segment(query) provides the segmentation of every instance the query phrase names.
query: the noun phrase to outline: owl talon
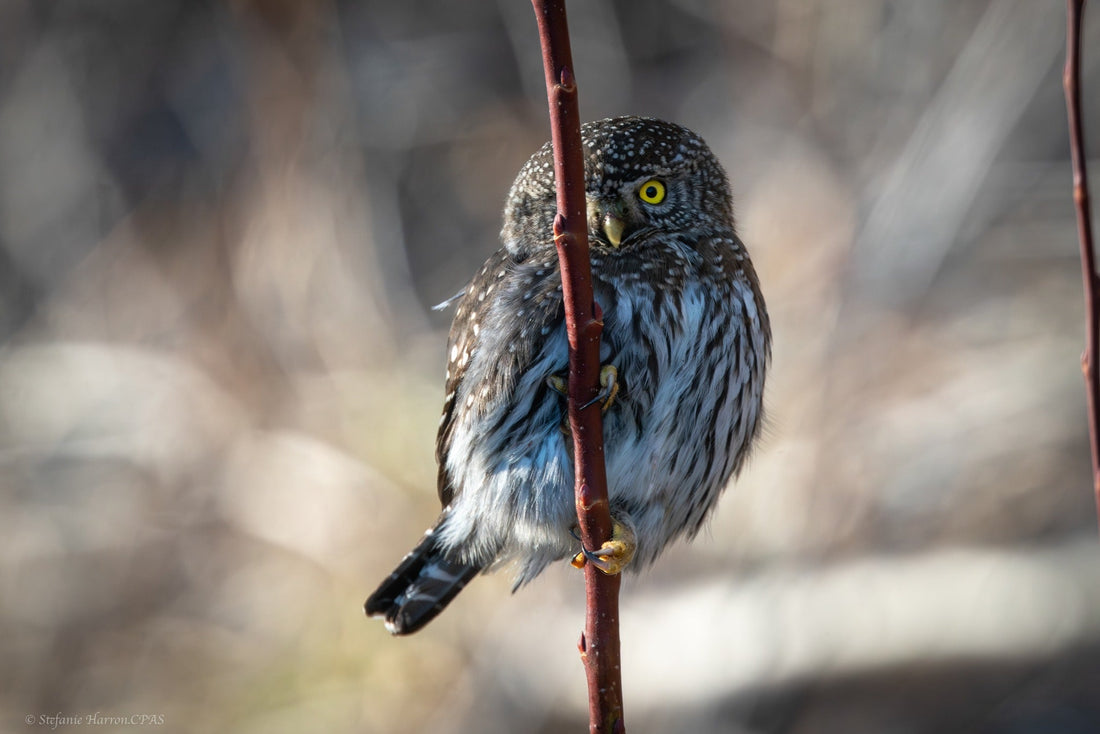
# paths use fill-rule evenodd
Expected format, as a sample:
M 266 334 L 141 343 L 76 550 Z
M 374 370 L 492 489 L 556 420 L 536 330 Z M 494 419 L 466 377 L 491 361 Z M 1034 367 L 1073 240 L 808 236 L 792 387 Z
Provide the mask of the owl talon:
M 549 387 L 564 397 L 568 397 L 568 382 L 564 372 L 560 374 L 552 374 L 546 377 L 546 382 Z
M 597 402 L 601 402 L 601 411 L 605 414 L 615 400 L 620 390 L 617 368 L 612 365 L 602 365 L 600 372 L 600 381 L 601 389 L 593 399 L 581 406 L 581 410 L 589 407 Z M 568 396 L 568 384 L 567 377 L 562 374 L 551 374 L 546 379 L 547 385 L 552 389 L 563 396 Z
M 592 551 L 583 548 L 570 562 L 576 568 L 583 568 L 586 563 L 590 562 L 607 575 L 613 575 L 620 574 L 631 561 L 635 554 L 637 546 L 634 532 L 628 525 L 621 523 L 613 518 L 612 523 L 612 536 L 610 540 L 604 543 L 600 549 Z
M 617 368 L 612 365 L 605 365 L 601 367 L 600 376 L 600 381 L 601 389 L 594 399 L 581 406 L 582 410 L 598 402 L 601 402 L 601 412 L 605 414 L 613 403 L 618 394 L 619 390 L 618 373 Z

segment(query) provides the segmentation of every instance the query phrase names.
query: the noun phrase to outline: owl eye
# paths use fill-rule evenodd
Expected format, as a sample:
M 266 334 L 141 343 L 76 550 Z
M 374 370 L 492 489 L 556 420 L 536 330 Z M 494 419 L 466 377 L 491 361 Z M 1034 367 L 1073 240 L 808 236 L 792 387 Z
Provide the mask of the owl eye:
M 651 179 L 642 184 L 638 192 L 638 196 L 645 202 L 651 204 L 659 204 L 665 199 L 666 191 L 665 185 L 659 179 Z

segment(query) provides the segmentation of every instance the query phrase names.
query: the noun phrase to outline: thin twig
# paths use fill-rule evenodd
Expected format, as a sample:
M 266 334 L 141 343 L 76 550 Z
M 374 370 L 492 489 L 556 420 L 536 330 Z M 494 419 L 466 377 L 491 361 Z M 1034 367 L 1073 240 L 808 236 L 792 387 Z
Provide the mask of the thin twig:
M 574 447 L 575 497 L 583 547 L 595 550 L 611 537 L 611 525 L 603 451 L 602 416 L 598 404 L 582 410 L 597 394 L 600 367 L 599 340 L 603 325 L 600 309 L 594 301 L 588 247 L 584 174 L 576 84 L 573 72 L 564 0 L 532 0 L 538 23 L 546 79 L 557 189 L 557 214 L 553 229 L 562 273 L 564 305 L 569 348 L 568 412 Z M 605 575 L 590 562 L 585 567 L 587 609 L 585 630 L 579 644 L 586 673 L 589 694 L 590 732 L 625 733 L 623 719 L 618 612 L 620 577 Z
M 1073 176 L 1073 188 L 1078 228 L 1086 306 L 1086 347 L 1082 359 L 1082 368 L 1085 375 L 1094 491 L 1100 512 L 1100 330 L 1100 276 L 1097 272 L 1092 232 L 1081 106 L 1081 40 L 1084 0 L 1067 0 L 1067 48 L 1063 79 L 1066 100 Z

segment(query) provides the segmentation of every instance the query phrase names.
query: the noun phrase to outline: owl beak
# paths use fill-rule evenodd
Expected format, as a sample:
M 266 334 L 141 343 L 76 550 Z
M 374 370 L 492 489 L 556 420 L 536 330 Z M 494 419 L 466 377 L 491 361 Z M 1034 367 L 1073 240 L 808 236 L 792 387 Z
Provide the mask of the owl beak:
M 589 216 L 594 229 L 613 247 L 618 248 L 622 242 L 626 226 L 625 218 L 621 204 L 614 202 L 602 201 L 590 199 L 588 203 Z
M 614 247 L 619 247 L 625 227 L 625 222 L 614 214 L 609 212 L 603 218 L 602 227 L 609 243 Z

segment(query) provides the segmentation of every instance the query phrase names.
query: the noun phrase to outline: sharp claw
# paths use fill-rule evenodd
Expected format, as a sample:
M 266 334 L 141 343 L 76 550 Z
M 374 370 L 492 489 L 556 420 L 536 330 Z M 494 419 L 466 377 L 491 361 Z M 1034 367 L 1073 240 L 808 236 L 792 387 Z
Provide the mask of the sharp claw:
M 599 556 L 597 556 L 597 552 L 589 551 L 583 547 L 583 542 L 578 530 L 575 526 L 570 529 L 570 534 L 581 544 L 582 550 L 573 557 L 570 562 L 573 566 L 579 569 L 584 567 L 588 560 L 599 560 Z
M 584 548 L 573 557 L 570 562 L 575 568 L 582 569 L 589 561 L 606 572 L 605 567 L 609 563 L 605 560 L 605 556 L 615 554 L 613 549 L 602 548 L 596 551 L 591 551 Z
M 596 396 L 581 407 L 582 410 L 598 402 L 602 403 L 601 411 L 605 414 L 614 401 L 619 391 L 618 374 L 617 368 L 612 365 L 605 365 L 601 367 L 600 376 L 600 381 L 601 389 Z
M 592 399 L 581 406 L 580 405 L 580 409 L 583 410 L 589 407 L 602 400 L 602 394 L 597 394 L 597 396 Z
M 612 538 L 595 551 L 589 551 L 582 546 L 581 551 L 575 555 L 570 564 L 579 569 L 584 567 L 589 561 L 607 575 L 620 574 L 633 558 L 636 550 L 636 541 L 633 529 L 613 518 Z M 574 537 L 578 537 L 576 531 L 571 528 L 571 533 Z
M 589 562 L 593 563 L 598 567 L 607 562 L 605 562 L 598 551 L 590 551 L 584 548 L 573 557 L 570 562 L 575 568 L 581 569 Z

